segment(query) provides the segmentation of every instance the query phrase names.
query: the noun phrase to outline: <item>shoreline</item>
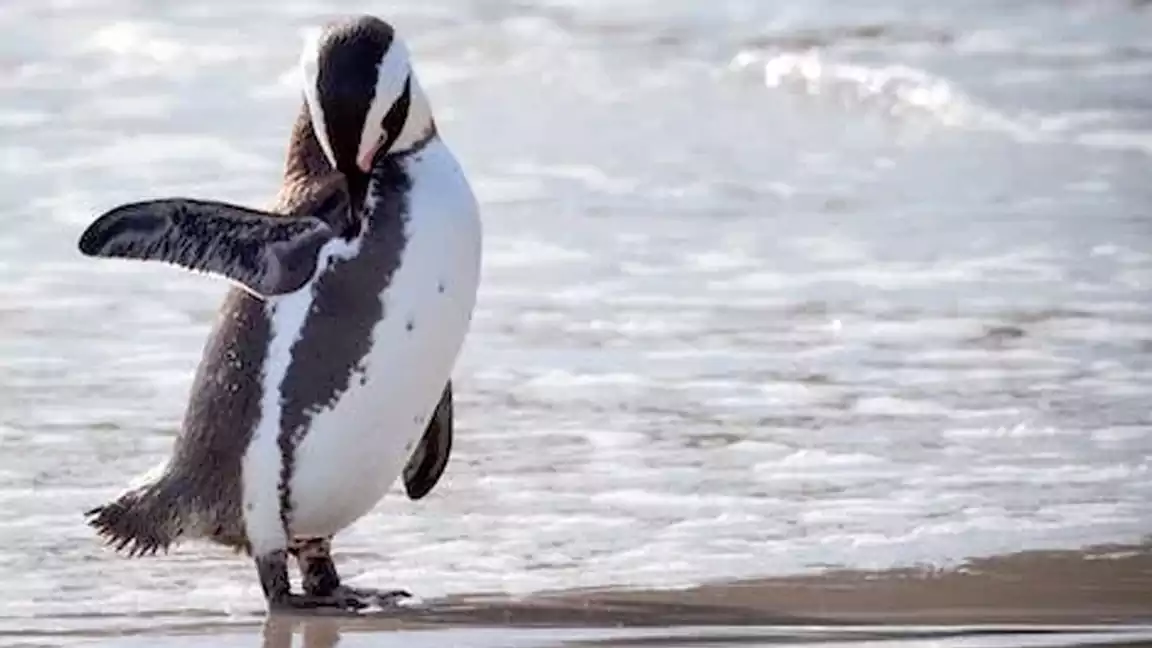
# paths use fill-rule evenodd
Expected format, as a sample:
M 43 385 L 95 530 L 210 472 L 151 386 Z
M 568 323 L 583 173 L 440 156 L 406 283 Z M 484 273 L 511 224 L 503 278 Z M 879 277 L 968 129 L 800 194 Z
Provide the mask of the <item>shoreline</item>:
M 538 593 L 529 598 L 534 603 L 554 601 L 563 605 L 606 607 L 623 604 L 680 605 L 690 608 L 738 611 L 752 617 L 777 615 L 794 617 L 798 622 L 905 624 L 1050 624 L 1152 623 L 1152 542 L 1140 545 L 1105 545 L 1076 550 L 1038 550 L 968 560 L 953 570 L 902 568 L 879 571 L 847 569 L 831 570 L 818 574 L 751 579 L 703 584 L 679 590 L 633 590 L 606 588 Z

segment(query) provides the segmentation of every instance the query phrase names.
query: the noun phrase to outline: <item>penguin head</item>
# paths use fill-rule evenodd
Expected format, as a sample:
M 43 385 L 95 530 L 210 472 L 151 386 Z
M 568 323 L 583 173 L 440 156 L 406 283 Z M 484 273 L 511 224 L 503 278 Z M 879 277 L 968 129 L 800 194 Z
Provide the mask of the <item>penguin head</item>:
M 309 38 L 301 57 L 305 100 L 318 141 L 332 167 L 347 176 L 367 175 L 380 157 L 409 150 L 427 137 L 433 126 L 429 105 L 412 72 L 407 48 L 390 24 L 378 18 L 364 15 L 330 23 Z

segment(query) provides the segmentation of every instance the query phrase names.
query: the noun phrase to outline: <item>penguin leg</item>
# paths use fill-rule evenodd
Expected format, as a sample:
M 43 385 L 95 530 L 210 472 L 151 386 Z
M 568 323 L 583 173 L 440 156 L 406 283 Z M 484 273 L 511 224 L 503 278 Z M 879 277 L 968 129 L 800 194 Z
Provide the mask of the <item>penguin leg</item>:
M 302 585 L 305 595 L 319 598 L 328 597 L 354 602 L 361 607 L 373 605 L 383 608 L 395 605 L 399 600 L 412 597 L 410 593 L 404 590 L 381 590 L 346 586 L 341 583 L 331 556 L 331 538 L 309 538 L 296 540 L 293 544 L 292 554 L 296 557 L 302 578 Z
M 317 596 L 331 596 L 341 585 L 340 580 L 330 553 L 330 538 L 307 538 L 294 541 L 291 553 L 295 556 L 302 579 L 302 588 L 306 594 Z
M 368 606 L 358 599 L 344 595 L 337 590 L 325 595 L 304 593 L 303 594 L 292 593 L 288 572 L 288 562 L 289 550 L 280 549 L 258 555 L 255 559 L 259 578 L 269 611 L 283 610 L 287 611 L 320 610 L 356 611 Z

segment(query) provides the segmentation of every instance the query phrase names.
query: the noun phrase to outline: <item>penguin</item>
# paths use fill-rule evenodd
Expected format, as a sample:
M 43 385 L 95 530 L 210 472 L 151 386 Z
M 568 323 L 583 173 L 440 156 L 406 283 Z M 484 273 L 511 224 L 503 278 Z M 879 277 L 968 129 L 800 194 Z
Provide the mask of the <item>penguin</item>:
M 407 591 L 358 589 L 342 584 L 330 554 L 333 537 L 370 511 L 400 477 L 409 499 L 420 500 L 436 485 L 447 465 L 453 438 L 452 372 L 469 330 L 479 285 L 483 233 L 478 203 L 458 161 L 438 133 L 429 100 L 414 75 L 406 45 L 388 22 L 370 15 L 353 15 L 325 24 L 306 42 L 301 59 L 303 104 L 291 132 L 281 189 L 268 211 L 218 201 L 177 197 L 127 203 L 98 216 L 79 237 L 79 251 L 87 257 L 160 262 L 232 282 L 205 344 L 178 435 L 168 461 L 136 480 L 113 501 L 86 511 L 87 521 L 113 548 L 130 556 L 151 555 L 185 540 L 201 539 L 232 548 L 252 558 L 268 609 L 361 608 L 399 603 Z M 287 568 L 294 559 L 301 574 L 301 590 L 292 589 Z

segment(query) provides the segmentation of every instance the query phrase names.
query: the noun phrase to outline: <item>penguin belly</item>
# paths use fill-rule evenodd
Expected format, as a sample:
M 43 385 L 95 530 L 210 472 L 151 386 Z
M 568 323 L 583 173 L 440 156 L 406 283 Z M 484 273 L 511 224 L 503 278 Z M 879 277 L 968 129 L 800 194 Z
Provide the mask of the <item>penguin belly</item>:
M 404 321 L 377 326 L 376 337 L 362 375 L 329 409 L 317 415 L 295 451 L 290 487 L 291 499 L 291 535 L 305 537 L 331 535 L 347 527 L 374 507 L 396 480 L 424 432 L 449 376 L 464 333 L 463 317 L 435 307 L 416 310 L 417 326 L 406 332 Z M 402 300 L 391 302 L 401 308 Z
M 433 142 L 411 159 L 407 169 L 412 180 L 408 198 L 407 240 L 401 260 L 384 292 L 378 296 L 384 306 L 384 317 L 375 324 L 368 353 L 359 364 L 346 391 L 316 413 L 295 450 L 289 481 L 291 506 L 289 530 L 294 537 L 329 536 L 347 527 L 372 509 L 394 483 L 423 434 L 450 376 L 470 324 L 479 280 L 481 226 L 473 196 L 449 151 L 439 142 Z

